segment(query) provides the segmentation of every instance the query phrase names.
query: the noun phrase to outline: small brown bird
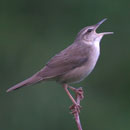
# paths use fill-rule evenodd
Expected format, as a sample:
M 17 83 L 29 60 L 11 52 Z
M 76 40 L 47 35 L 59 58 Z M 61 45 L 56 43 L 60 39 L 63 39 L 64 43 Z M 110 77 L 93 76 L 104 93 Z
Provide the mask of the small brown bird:
M 113 32 L 108 32 L 96 33 L 96 29 L 107 19 L 103 19 L 103 20 L 96 24 L 91 26 L 88 26 L 82 29 L 78 34 L 75 40 L 72 45 L 71 45 L 59 53 L 54 56 L 46 65 L 45 67 L 31 77 L 23 81 L 8 89 L 7 92 L 9 92 L 18 88 L 30 85 L 35 84 L 42 81 L 53 80 L 62 84 L 66 91 L 69 96 L 73 102 L 73 103 L 77 104 L 76 103 L 72 98 L 68 90 L 67 91 L 68 85 L 68 84 L 73 83 L 79 82 L 89 75 L 90 73 L 94 68 L 98 59 L 100 52 L 100 42 L 103 36 L 109 34 L 113 34 Z

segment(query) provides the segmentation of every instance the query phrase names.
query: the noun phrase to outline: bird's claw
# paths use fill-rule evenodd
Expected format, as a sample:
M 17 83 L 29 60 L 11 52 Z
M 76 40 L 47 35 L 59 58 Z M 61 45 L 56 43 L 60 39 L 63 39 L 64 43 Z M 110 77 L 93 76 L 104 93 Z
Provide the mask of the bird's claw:
M 80 96 L 80 100 L 83 100 L 84 96 L 83 94 L 83 90 L 81 86 L 80 88 L 76 89 L 76 94 Z
M 80 112 L 81 106 L 78 104 L 74 104 L 68 108 L 71 110 L 71 114 L 74 114 L 78 112 L 79 114 Z

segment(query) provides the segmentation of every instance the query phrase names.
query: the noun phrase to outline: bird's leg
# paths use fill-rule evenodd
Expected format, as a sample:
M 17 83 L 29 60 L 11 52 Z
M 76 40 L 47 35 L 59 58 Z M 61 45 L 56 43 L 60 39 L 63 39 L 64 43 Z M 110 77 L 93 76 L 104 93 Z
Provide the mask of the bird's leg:
M 73 104 L 70 108 L 70 110 L 73 112 L 71 112 L 74 116 L 78 129 L 78 130 L 82 130 L 82 126 L 80 120 L 79 114 L 80 112 L 80 107 L 81 109 L 80 105 L 80 101 L 84 98 L 83 93 L 82 87 L 81 87 L 77 89 L 67 85 L 68 84 L 64 84 L 63 86 L 70 99 L 72 100 Z M 68 87 L 73 91 L 76 93 L 76 102 L 75 100 L 72 96 L 68 90 Z
M 79 107 L 78 111 L 80 114 L 80 107 L 81 109 L 80 103 L 81 99 L 82 101 L 84 97 L 83 92 L 83 91 L 82 87 L 81 87 L 77 89 L 73 87 L 69 86 L 70 89 L 75 92 L 76 98 L 76 102 Z M 77 111 L 74 103 L 70 108 L 70 110 L 73 112 L 71 113 L 75 113 Z
M 67 94 L 73 103 L 73 104 L 70 108 L 70 109 L 72 112 L 72 114 L 76 112 L 80 113 L 80 102 L 79 101 L 75 101 L 75 100 L 70 93 L 68 89 L 68 87 L 71 88 L 66 84 L 63 85 L 63 86 Z M 77 100 L 77 96 L 81 95 L 81 93 L 77 88 L 77 92 L 76 90 L 75 88 L 76 98 Z M 72 86 L 71 90 L 73 88 Z M 73 89 L 73 91 L 74 91 L 74 90 Z M 79 93 L 80 93 L 80 94 L 79 95 Z
M 76 96 L 76 100 L 77 99 L 77 95 L 81 96 L 80 97 L 80 100 L 83 100 L 84 96 L 83 94 L 83 90 L 82 87 L 81 87 L 77 89 L 71 86 L 69 86 L 70 89 L 75 92 Z
M 67 94 L 73 103 L 73 104 L 70 108 L 70 109 L 72 112 L 72 114 L 76 112 L 80 113 L 80 106 L 75 100 L 70 93 L 68 89 L 69 86 L 66 84 L 63 85 L 63 86 Z
M 76 101 L 75 100 L 70 93 L 68 89 L 69 86 L 66 84 L 64 84 L 63 87 L 65 90 L 67 94 L 73 103 L 73 104 L 77 105 Z

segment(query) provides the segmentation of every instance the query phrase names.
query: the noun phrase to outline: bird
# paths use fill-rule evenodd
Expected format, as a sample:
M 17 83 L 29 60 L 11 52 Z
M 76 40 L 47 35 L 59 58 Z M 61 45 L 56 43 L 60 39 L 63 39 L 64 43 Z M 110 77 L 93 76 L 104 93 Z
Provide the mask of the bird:
M 84 79 L 91 73 L 95 66 L 99 57 L 100 53 L 100 42 L 104 35 L 113 34 L 113 32 L 105 32 L 97 33 L 96 31 L 99 26 L 107 20 L 106 18 L 96 24 L 89 26 L 85 27 L 79 31 L 73 43 L 69 46 L 60 52 L 50 59 L 48 63 L 39 71 L 33 75 L 29 78 L 15 85 L 7 90 L 7 92 L 9 92 L 13 90 L 15 90 L 22 87 L 31 85 L 44 81 L 48 81 L 53 80 L 61 84 L 74 104 L 76 105 L 76 102 L 69 92 L 68 90 L 69 84 L 73 83 L 77 83 L 83 80 Z

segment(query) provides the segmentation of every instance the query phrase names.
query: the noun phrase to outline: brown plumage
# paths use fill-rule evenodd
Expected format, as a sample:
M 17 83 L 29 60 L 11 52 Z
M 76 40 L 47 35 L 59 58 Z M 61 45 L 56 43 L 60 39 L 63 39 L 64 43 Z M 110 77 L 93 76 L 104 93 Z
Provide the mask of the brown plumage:
M 112 34 L 112 32 L 106 32 L 97 34 L 96 31 L 96 30 L 100 24 L 101 24 L 107 19 L 102 20 L 102 21 L 95 25 L 86 27 L 79 32 L 73 44 L 68 47 L 50 59 L 50 60 L 43 69 L 42 69 L 31 77 L 24 81 L 8 89 L 7 92 L 17 89 L 21 87 L 30 85 L 35 84 L 42 81 L 47 80 L 55 80 L 60 83 L 62 84 L 66 84 L 71 83 L 78 82 L 85 78 L 87 76 L 88 76 L 95 66 L 98 59 L 100 53 L 100 49 L 99 45 L 100 41 L 105 34 Z

